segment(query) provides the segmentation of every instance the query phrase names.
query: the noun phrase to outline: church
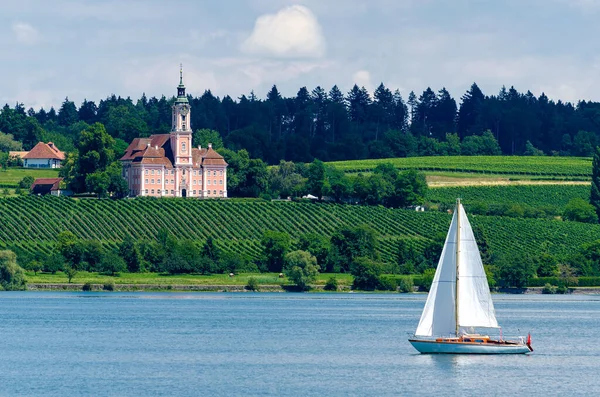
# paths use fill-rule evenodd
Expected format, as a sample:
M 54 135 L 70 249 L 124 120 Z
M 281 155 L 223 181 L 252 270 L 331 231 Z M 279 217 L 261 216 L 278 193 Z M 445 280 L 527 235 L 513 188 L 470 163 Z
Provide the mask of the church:
M 128 147 L 124 155 L 120 160 L 123 166 L 123 176 L 129 185 L 129 196 L 217 198 L 227 198 L 227 164 L 222 156 L 213 149 L 210 142 L 206 148 L 198 147 L 192 147 L 192 131 L 190 123 L 191 108 L 185 93 L 182 71 L 180 68 L 180 82 L 177 88 L 177 97 L 172 108 L 172 126 L 170 134 L 156 134 L 146 138 L 135 138 Z

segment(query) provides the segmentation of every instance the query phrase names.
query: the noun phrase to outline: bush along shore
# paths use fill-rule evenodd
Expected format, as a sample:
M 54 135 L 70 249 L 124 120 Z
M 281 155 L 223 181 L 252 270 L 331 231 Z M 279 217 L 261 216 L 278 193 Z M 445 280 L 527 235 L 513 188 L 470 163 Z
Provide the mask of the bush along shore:
M 113 276 L 96 273 L 80 272 L 68 283 L 68 274 L 61 272 L 50 274 L 24 272 L 28 281 L 27 289 L 33 291 L 55 291 L 128 292 L 136 291 L 163 292 L 298 292 L 306 291 L 317 292 L 347 292 L 354 291 L 397 292 L 405 293 L 416 292 L 426 293 L 433 279 L 426 276 L 381 275 L 379 285 L 375 288 L 356 288 L 353 275 L 348 274 L 318 274 L 313 283 L 300 287 L 284 274 L 270 273 L 253 273 L 205 276 L 201 275 L 192 275 L 174 276 L 153 273 L 137 274 L 125 273 Z M 518 288 L 512 287 L 492 287 L 492 291 L 496 293 L 523 294 L 600 294 L 600 287 L 594 286 L 600 284 L 600 278 L 594 277 L 575 278 L 567 281 L 557 278 L 546 277 L 533 280 L 530 286 Z

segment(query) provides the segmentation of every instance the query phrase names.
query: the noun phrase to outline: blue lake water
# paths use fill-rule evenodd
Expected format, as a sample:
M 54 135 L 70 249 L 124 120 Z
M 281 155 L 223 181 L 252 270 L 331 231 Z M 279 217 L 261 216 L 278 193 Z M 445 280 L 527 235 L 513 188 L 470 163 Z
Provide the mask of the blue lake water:
M 534 352 L 530 355 L 482 356 L 435 356 L 418 354 L 406 340 L 416 328 L 426 295 L 400 294 L 182 293 L 6 293 L 0 293 L 0 396 L 144 395 L 187 396 L 275 395 L 306 396 L 315 395 L 338 396 L 430 395 L 443 396 L 468 395 L 592 395 L 600 393 L 600 296 L 494 295 L 497 316 L 507 335 L 532 333 Z

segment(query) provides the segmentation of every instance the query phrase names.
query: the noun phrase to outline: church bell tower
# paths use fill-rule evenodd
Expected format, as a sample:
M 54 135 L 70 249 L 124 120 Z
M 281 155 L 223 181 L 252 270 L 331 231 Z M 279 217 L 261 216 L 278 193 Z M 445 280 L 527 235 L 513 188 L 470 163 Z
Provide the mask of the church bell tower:
M 183 78 L 182 65 L 180 65 L 180 81 L 177 90 L 177 97 L 172 108 L 172 127 L 170 135 L 171 146 L 174 155 L 175 165 L 192 165 L 192 132 L 190 122 L 190 106 L 185 93 L 185 87 L 183 83 Z

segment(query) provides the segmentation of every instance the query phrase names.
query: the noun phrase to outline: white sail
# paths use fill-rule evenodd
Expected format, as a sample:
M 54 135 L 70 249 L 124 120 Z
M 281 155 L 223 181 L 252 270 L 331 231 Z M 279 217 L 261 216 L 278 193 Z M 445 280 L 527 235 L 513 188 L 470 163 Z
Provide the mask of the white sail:
M 416 331 L 414 335 L 421 336 L 448 336 L 456 333 L 455 301 L 456 281 L 456 239 L 457 217 L 455 211 L 435 274 L 420 321 Z
M 473 333 L 473 328 L 494 328 L 498 327 L 493 304 L 482 262 L 472 229 L 462 205 L 458 204 L 457 209 L 454 214 L 424 309 L 419 324 L 415 333 L 416 336 L 441 336 L 456 335 L 457 329 L 456 322 L 458 318 L 459 332 Z M 458 284 L 457 281 L 457 267 L 458 269 Z M 459 246 L 457 250 L 457 239 Z
M 460 331 L 469 332 L 473 332 L 471 328 L 483 327 L 492 328 L 498 327 L 493 304 L 486 276 L 477 244 L 474 237 L 470 223 L 461 204 L 458 204 L 460 217 L 460 226 L 458 280 L 458 320 Z

